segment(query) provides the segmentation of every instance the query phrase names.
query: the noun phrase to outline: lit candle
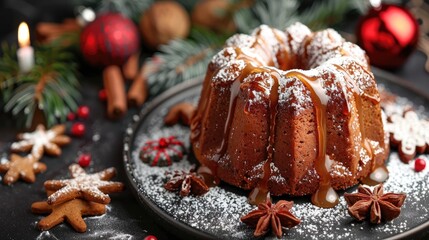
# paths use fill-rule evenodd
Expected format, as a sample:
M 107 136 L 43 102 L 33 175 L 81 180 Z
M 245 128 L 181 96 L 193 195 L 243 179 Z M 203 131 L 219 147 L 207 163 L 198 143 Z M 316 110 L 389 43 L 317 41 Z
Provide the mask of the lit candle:
M 29 30 L 28 25 L 24 22 L 23 22 L 19 25 L 18 32 L 18 40 L 20 48 L 17 50 L 18 64 L 19 62 L 20 71 L 25 73 L 31 70 L 34 64 L 34 51 L 32 47 L 30 45 L 30 41 Z

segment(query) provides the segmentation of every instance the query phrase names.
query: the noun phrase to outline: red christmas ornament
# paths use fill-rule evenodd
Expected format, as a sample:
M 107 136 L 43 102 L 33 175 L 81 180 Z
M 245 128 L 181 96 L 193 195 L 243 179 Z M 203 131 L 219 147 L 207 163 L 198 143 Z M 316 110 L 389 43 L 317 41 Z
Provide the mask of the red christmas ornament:
M 80 156 L 78 160 L 78 164 L 82 167 L 86 167 L 89 166 L 89 165 L 91 161 L 91 155 L 89 154 L 84 154 L 80 155 Z
M 80 41 L 81 51 L 86 61 L 94 66 L 121 65 L 127 60 L 129 56 L 137 51 L 139 46 L 139 33 L 137 28 L 131 20 L 118 13 L 107 13 L 99 16 L 92 22 L 87 25 L 83 30 L 80 37 Z
M 421 158 L 417 158 L 414 163 L 414 168 L 416 172 L 419 172 L 425 169 L 426 165 L 426 164 L 425 160 Z
M 152 235 L 149 235 L 145 237 L 144 240 L 157 240 L 157 238 L 156 237 Z
M 77 111 L 77 116 L 82 119 L 87 119 L 89 116 L 90 111 L 89 107 L 84 105 L 85 106 L 80 106 Z
M 85 125 L 81 123 L 74 123 L 71 128 L 71 133 L 72 135 L 78 137 L 82 137 L 85 133 L 85 129 L 86 131 Z
M 411 13 L 406 9 L 399 6 L 388 4 L 381 4 L 380 6 L 372 8 L 367 15 L 361 18 L 357 26 L 356 37 L 357 35 L 358 44 L 365 50 L 369 57 L 372 65 L 387 69 L 394 69 L 400 67 L 415 49 L 418 41 L 419 31 L 418 23 Z

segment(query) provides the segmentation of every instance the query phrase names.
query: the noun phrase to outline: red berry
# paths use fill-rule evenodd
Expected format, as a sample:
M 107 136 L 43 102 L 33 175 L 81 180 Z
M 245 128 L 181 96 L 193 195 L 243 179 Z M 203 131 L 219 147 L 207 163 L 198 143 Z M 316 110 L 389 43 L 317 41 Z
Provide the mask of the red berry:
M 77 116 L 82 119 L 87 119 L 89 117 L 90 109 L 88 106 L 80 106 L 77 111 Z
M 425 160 L 421 158 L 417 158 L 414 163 L 414 168 L 416 172 L 419 172 L 425 169 L 426 165 L 426 161 Z
M 76 116 L 75 113 L 71 112 L 70 111 L 67 115 L 67 119 L 68 121 L 72 121 L 75 120 Z
M 91 155 L 89 154 L 81 154 L 79 158 L 78 163 L 81 167 L 85 167 L 89 166 L 89 165 L 91 161 Z
M 145 237 L 144 240 L 157 240 L 157 238 L 156 237 L 152 235 L 149 235 Z
M 107 93 L 105 89 L 101 89 L 98 94 L 99 99 L 102 101 L 106 101 L 107 99 Z
M 82 137 L 85 133 L 85 125 L 81 123 L 74 123 L 71 128 L 71 134 L 74 136 L 78 137 Z

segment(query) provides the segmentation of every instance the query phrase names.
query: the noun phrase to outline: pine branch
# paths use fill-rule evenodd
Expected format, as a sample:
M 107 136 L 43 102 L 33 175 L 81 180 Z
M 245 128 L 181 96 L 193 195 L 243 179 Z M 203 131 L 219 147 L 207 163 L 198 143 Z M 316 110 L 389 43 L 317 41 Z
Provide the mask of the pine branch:
M 61 41 L 46 45 L 35 47 L 35 65 L 31 71 L 27 73 L 20 73 L 18 63 L 16 57 L 16 47 L 8 47 L 5 43 L 3 46 L 3 55 L 0 59 L 0 94 L 4 103 L 2 107 L 5 112 L 9 112 L 14 116 L 18 118 L 18 122 L 24 122 L 26 127 L 30 127 L 36 109 L 40 109 L 44 114 L 48 126 L 65 121 L 67 114 L 77 108 L 77 100 L 80 96 L 77 89 L 79 85 L 76 75 L 76 64 L 73 59 L 74 55 L 64 47 Z
M 338 0 L 326 0 L 318 2 L 314 2 L 310 8 L 306 10 L 298 17 L 301 22 L 305 24 L 310 28 L 314 30 L 325 28 L 341 21 L 347 12 L 353 9 L 353 4 L 351 4 L 357 0 L 348 1 Z M 356 1 L 366 2 L 358 0 Z
M 302 7 L 299 0 L 262 0 L 257 2 L 249 7 L 238 10 L 234 15 L 234 20 L 240 32 L 248 33 L 261 24 L 265 24 L 279 29 L 283 29 L 294 22 L 299 21 L 305 24 L 314 30 L 328 27 L 340 22 L 347 13 L 357 10 L 362 13 L 366 12 L 370 6 L 369 1 L 359 0 L 352 0 L 348 1 L 340 0 L 333 0 L 313 1 L 311 6 L 303 10 L 297 11 Z M 401 2 L 398 0 L 388 0 L 384 2 L 396 3 Z
M 196 78 L 203 78 L 206 72 L 206 68 L 213 55 L 216 54 L 223 45 L 226 39 L 226 36 L 220 36 L 207 30 L 193 28 L 191 31 L 190 38 L 183 40 L 173 40 L 168 44 L 160 47 L 160 52 L 156 53 L 153 57 L 146 60 L 145 64 L 155 70 L 147 75 L 150 92 L 150 94 L 155 95 L 179 83 Z
M 234 20 L 238 28 L 239 32 L 248 33 L 252 31 L 255 28 L 262 24 L 266 24 L 272 27 L 282 29 L 287 26 L 296 21 L 296 13 L 299 6 L 298 2 L 295 0 L 290 0 L 286 1 L 280 0 L 263 0 L 257 1 L 254 4 L 247 8 L 243 8 L 237 11 L 234 15 Z

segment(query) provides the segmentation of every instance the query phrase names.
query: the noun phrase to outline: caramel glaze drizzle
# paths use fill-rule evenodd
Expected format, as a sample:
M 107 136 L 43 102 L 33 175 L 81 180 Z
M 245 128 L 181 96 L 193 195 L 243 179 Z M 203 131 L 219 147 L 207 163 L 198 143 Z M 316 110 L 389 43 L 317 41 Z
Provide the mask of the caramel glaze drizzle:
M 242 49 L 236 46 L 234 49 L 237 55 L 236 59 L 245 61 L 246 67 L 230 86 L 230 98 L 228 114 L 224 129 L 224 133 L 221 145 L 217 152 L 213 157 L 215 161 L 219 160 L 225 153 L 227 148 L 230 128 L 233 118 L 235 106 L 241 83 L 246 76 L 251 73 L 265 71 L 270 68 L 259 67 L 254 66 L 255 58 L 251 56 Z M 205 114 L 207 114 L 208 99 L 201 99 L 200 106 L 191 123 L 191 141 L 196 141 L 201 135 L 201 120 Z M 217 177 L 217 169 L 216 164 L 210 164 L 210 162 L 201 157 L 196 157 L 202 162 L 202 166 L 197 171 L 203 176 L 206 183 L 210 186 L 220 183 Z M 259 37 L 261 33 L 261 29 L 259 29 L 254 43 L 250 48 L 256 48 L 258 44 L 260 48 L 264 52 L 267 57 L 270 56 L 269 52 L 263 47 L 265 43 L 264 39 Z M 208 74 L 206 75 L 205 84 L 211 84 L 210 80 L 219 70 L 212 72 L 209 66 Z M 264 173 L 266 185 L 268 185 L 268 179 L 270 175 L 269 168 L 269 163 L 267 168 L 264 165 Z M 201 95 L 209 98 L 211 91 L 211 87 L 207 86 L 204 86 L 206 92 Z M 262 63 L 258 60 L 256 60 L 261 65 L 272 65 L 274 64 L 273 60 L 268 60 L 268 63 Z M 201 156 L 200 148 L 194 150 L 196 156 Z M 278 78 L 276 78 L 274 85 L 278 86 Z M 275 91 L 278 96 L 277 87 L 276 86 Z M 268 189 L 265 185 L 264 189 Z M 272 150 L 272 144 L 270 144 L 271 148 Z M 271 162 L 269 159 L 267 162 Z
M 339 65 L 333 65 L 338 69 L 344 73 L 345 73 L 345 80 L 352 84 L 354 91 L 353 93 L 356 100 L 356 105 L 358 113 L 359 122 L 362 141 L 361 145 L 367 152 L 370 158 L 371 162 L 371 173 L 361 180 L 361 182 L 367 185 L 374 186 L 385 181 L 389 177 L 388 171 L 384 164 L 377 162 L 374 153 L 374 151 L 367 137 L 366 131 L 362 114 L 363 113 L 362 108 L 363 104 L 362 101 L 362 97 L 365 97 L 375 104 L 380 102 L 380 98 L 377 96 L 372 96 L 365 93 L 358 87 L 356 82 L 352 80 L 352 78 L 346 69 Z M 367 73 L 365 74 L 370 74 L 366 69 L 360 65 L 357 65 Z
M 326 108 L 328 100 L 322 85 L 321 78 L 307 76 L 303 73 L 295 70 L 291 70 L 286 75 L 286 77 L 295 77 L 299 79 L 310 92 L 312 101 L 314 105 L 316 117 L 317 131 L 318 132 L 317 137 L 318 146 L 317 151 L 317 157 L 315 163 L 315 169 L 319 176 L 320 180 L 318 189 L 312 196 L 312 203 L 320 207 L 328 208 L 333 207 L 339 203 L 339 197 L 331 185 L 331 177 L 326 165 L 327 130 L 326 125 L 327 118 L 326 113 Z

